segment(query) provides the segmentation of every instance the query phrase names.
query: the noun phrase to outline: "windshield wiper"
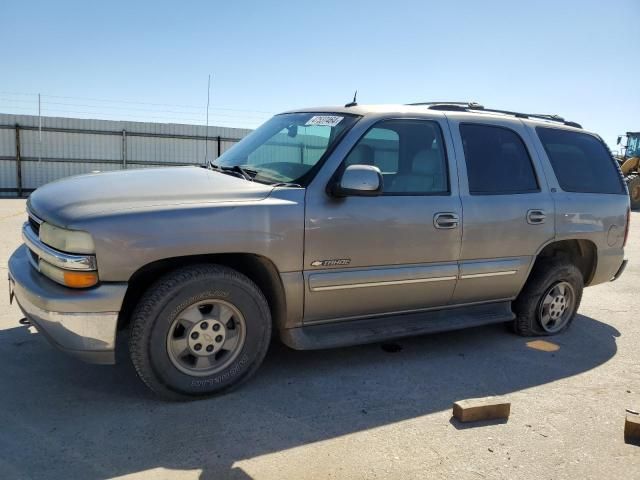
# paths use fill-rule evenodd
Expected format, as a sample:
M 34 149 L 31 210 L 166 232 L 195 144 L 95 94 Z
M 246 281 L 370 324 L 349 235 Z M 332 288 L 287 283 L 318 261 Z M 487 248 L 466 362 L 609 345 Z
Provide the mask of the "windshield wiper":
M 241 174 L 246 180 L 253 181 L 253 176 L 257 175 L 257 171 L 249 169 L 244 168 L 237 165 L 236 165 L 232 167 L 222 167 L 223 169 L 227 168 L 230 170 L 228 171 L 233 171 Z
M 284 182 L 278 182 L 280 183 L 275 183 L 269 184 L 273 187 L 286 187 L 301 188 L 301 185 L 296 183 Z
M 233 166 L 220 166 L 215 164 L 211 162 L 209 164 L 210 168 L 223 173 L 226 173 L 243 178 L 249 181 L 253 181 L 253 176 L 257 175 L 257 171 L 250 169 L 243 168 L 237 165 Z

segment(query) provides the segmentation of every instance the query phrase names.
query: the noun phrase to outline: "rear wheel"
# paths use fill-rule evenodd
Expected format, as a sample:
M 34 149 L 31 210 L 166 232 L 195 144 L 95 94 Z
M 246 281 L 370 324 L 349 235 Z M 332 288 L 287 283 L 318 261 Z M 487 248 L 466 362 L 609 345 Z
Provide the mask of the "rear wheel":
M 640 209 L 640 175 L 630 175 L 626 180 L 629 192 L 631 208 L 634 209 Z
M 133 315 L 129 348 L 132 361 L 140 378 L 155 392 L 164 398 L 178 400 L 225 392 L 245 381 L 256 371 L 265 356 L 271 338 L 271 320 L 268 305 L 261 291 L 250 279 L 230 268 L 213 265 L 197 265 L 176 270 L 158 280 L 141 299 Z
M 535 267 L 527 283 L 513 305 L 517 317 L 514 323 L 514 330 L 523 336 L 548 335 L 555 335 L 567 329 L 575 317 L 581 300 L 583 288 L 583 276 L 576 266 L 566 261 L 558 260 L 541 260 Z

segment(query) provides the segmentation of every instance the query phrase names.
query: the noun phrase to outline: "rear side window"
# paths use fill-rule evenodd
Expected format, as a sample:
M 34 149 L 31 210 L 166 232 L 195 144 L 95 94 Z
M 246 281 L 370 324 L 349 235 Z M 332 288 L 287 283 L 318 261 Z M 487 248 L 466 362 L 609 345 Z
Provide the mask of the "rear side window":
M 586 193 L 605 193 L 616 194 L 624 192 L 620 176 L 610 153 L 600 140 L 590 134 L 551 128 L 537 127 L 536 130 L 553 168 L 560 186 L 564 191 Z
M 460 131 L 463 142 L 470 194 L 475 195 L 508 194 L 535 192 L 539 190 L 538 184 L 528 152 L 520 136 L 512 130 L 503 127 L 475 124 L 460 124 Z

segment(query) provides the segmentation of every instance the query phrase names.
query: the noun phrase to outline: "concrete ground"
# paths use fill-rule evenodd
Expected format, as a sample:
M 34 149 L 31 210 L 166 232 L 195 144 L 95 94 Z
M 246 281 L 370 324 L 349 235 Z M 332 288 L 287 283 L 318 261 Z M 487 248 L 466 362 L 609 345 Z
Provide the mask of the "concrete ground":
M 559 349 L 551 353 L 530 348 L 527 340 L 508 333 L 501 325 L 401 340 L 402 351 L 390 353 L 375 345 L 300 353 L 275 344 L 255 378 L 233 394 L 208 400 L 180 404 L 160 402 L 139 382 L 123 351 L 118 366 L 85 365 L 51 348 L 41 336 L 18 324 L 21 315 L 16 305 L 8 306 L 7 283 L 0 280 L 0 478 L 85 479 L 123 478 L 134 479 L 286 479 L 326 478 L 585 479 L 640 478 L 640 447 L 623 443 L 625 408 L 640 410 L 640 213 L 634 212 L 628 250 L 629 266 L 620 281 L 587 289 L 577 321 L 568 332 L 552 339 Z M 505 423 L 492 422 L 466 427 L 451 420 L 451 404 L 457 399 L 502 394 L 512 402 L 511 418 Z M 6 270 L 8 254 L 20 244 L 19 229 L 25 218 L 23 200 L 1 200 L 0 205 L 0 271 Z

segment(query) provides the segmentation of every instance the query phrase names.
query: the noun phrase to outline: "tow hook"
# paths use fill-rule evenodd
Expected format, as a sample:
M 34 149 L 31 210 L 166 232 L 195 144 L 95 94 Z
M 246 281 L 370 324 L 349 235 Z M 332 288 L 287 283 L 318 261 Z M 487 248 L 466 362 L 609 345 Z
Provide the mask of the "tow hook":
M 17 322 L 21 324 L 21 325 L 29 327 L 33 324 L 25 317 L 24 317 Z

